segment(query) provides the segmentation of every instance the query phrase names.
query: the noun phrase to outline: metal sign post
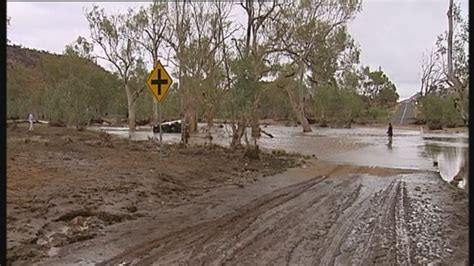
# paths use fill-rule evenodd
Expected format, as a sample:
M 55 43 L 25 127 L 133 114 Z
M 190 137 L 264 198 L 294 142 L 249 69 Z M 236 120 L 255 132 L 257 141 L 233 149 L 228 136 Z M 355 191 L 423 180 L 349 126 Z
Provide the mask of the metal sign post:
M 147 86 L 152 94 L 156 99 L 158 103 L 159 121 L 159 165 L 160 163 L 159 170 L 159 175 L 163 174 L 162 173 L 162 147 L 163 149 L 162 142 L 162 136 L 161 103 L 164 99 L 173 81 L 171 77 L 166 70 L 159 61 L 158 61 L 154 68 L 150 74 L 146 82 Z
M 162 122 L 161 115 L 162 117 L 161 110 L 161 104 L 162 103 L 158 102 L 159 121 L 159 146 L 160 150 L 159 155 L 160 159 L 159 160 L 159 174 L 161 177 L 162 173 L 162 161 L 163 163 L 162 156 Z

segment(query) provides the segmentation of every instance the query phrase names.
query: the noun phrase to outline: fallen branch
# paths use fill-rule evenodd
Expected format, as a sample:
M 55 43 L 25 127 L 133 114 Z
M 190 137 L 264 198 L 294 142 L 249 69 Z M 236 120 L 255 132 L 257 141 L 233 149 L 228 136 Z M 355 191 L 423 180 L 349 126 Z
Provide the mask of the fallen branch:
M 261 130 L 261 134 L 262 133 L 270 137 L 270 138 L 274 138 L 275 137 L 271 134 L 263 130 Z

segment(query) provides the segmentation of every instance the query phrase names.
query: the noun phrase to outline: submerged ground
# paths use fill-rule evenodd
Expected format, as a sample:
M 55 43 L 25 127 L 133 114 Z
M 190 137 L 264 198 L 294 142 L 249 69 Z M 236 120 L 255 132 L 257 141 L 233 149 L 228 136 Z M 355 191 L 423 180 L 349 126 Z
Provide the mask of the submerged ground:
M 7 173 L 8 183 L 7 205 L 8 259 L 14 265 L 37 263 L 41 265 L 88 264 L 119 265 L 125 263 L 144 265 L 155 264 L 223 264 L 320 265 L 415 264 L 437 262 L 448 265 L 467 263 L 468 241 L 467 192 L 449 184 L 426 164 L 426 168 L 388 166 L 384 168 L 362 163 L 352 165 L 345 162 L 357 150 L 379 152 L 375 147 L 344 134 L 315 135 L 288 138 L 269 127 L 279 144 L 269 148 L 286 148 L 291 141 L 312 152 L 304 157 L 278 153 L 262 155 L 261 160 L 244 159 L 242 150 L 233 151 L 218 147 L 196 146 L 183 149 L 175 145 L 166 146 L 161 157 L 155 141 L 137 142 L 100 133 L 42 126 L 28 134 L 24 125 L 8 129 Z M 271 140 L 261 139 L 262 147 Z M 393 145 L 395 150 L 405 146 Z

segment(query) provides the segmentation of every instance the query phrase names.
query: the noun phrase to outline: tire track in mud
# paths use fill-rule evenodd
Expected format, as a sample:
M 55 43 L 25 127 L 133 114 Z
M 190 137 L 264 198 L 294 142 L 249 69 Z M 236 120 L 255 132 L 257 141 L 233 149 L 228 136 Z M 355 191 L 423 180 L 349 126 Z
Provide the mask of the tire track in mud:
M 256 257 L 259 252 L 260 260 L 262 255 L 267 250 L 274 250 L 268 258 L 263 258 L 263 260 L 272 262 L 273 256 L 277 254 L 276 259 L 282 260 L 281 254 L 288 253 L 288 243 L 297 242 L 301 239 L 301 234 L 309 228 L 303 221 L 316 219 L 317 210 L 322 208 L 332 202 L 336 202 L 341 193 L 337 190 L 342 186 L 350 186 L 351 180 L 347 180 L 342 183 L 335 185 L 327 181 L 316 186 L 305 192 L 308 195 L 303 195 L 274 209 L 268 211 L 275 214 L 260 220 L 260 223 L 265 224 L 265 227 L 270 229 L 264 231 L 265 237 L 261 235 L 250 237 L 245 246 L 241 247 L 239 242 L 230 243 L 230 246 L 239 245 L 239 248 L 229 256 L 226 257 L 226 263 L 235 261 L 241 263 L 241 258 Z M 253 224 L 244 232 L 242 232 L 243 235 L 252 233 L 252 229 L 257 231 L 261 226 L 258 224 Z M 212 261 L 214 255 L 208 256 L 207 262 Z M 291 254 L 287 254 L 285 258 L 291 257 Z M 278 246 L 279 243 L 284 244 Z M 300 217 L 304 219 L 297 219 Z
M 402 175 L 379 177 L 358 173 L 360 169 L 356 169 L 355 174 L 341 174 L 345 170 L 335 167 L 327 176 L 319 176 L 269 193 L 217 219 L 189 226 L 184 229 L 135 246 L 98 265 L 116 265 L 122 263 L 128 263 L 134 265 L 243 265 L 330 265 L 350 265 L 399 264 L 406 265 L 417 264 L 417 241 L 418 235 L 414 234 L 413 219 L 413 205 L 417 199 L 413 199 L 418 190 L 409 189 Z
M 407 197 L 405 183 L 396 178 L 390 182 L 388 186 L 371 197 L 365 209 L 358 218 L 353 226 L 352 231 L 347 237 L 348 241 L 341 247 L 341 254 L 334 259 L 337 264 L 366 265 L 393 263 L 399 265 L 411 265 L 410 248 L 406 225 L 405 205 Z
M 240 223 L 241 227 L 243 223 L 248 224 L 255 221 L 258 217 L 258 215 L 264 212 L 268 209 L 274 208 L 296 197 L 301 193 L 315 185 L 325 180 L 328 176 L 318 176 L 309 180 L 286 187 L 264 196 L 240 208 L 233 213 L 228 214 L 216 220 L 202 223 L 194 226 L 189 226 L 180 231 L 171 233 L 166 235 L 161 238 L 149 241 L 127 250 L 113 258 L 98 264 L 99 265 L 115 265 L 122 262 L 137 263 L 139 259 L 141 264 L 145 265 L 153 261 L 153 257 L 145 258 L 141 258 L 156 248 L 155 253 L 159 253 L 158 257 L 160 257 L 168 251 L 173 251 L 177 248 L 186 250 L 185 249 L 199 243 L 210 241 L 215 235 L 218 232 L 228 225 Z
M 168 263 L 185 263 L 191 258 L 194 264 L 204 264 L 215 263 L 224 261 L 228 263 L 247 256 L 248 251 L 254 251 L 275 243 L 285 243 L 278 248 L 285 254 L 289 251 L 286 242 L 301 242 L 303 225 L 301 222 L 308 219 L 321 220 L 317 211 L 326 208 L 341 198 L 345 199 L 339 205 L 346 205 L 340 213 L 350 206 L 352 201 L 357 197 L 360 190 L 360 185 L 354 186 L 356 178 L 347 178 L 341 182 L 328 181 L 322 182 L 328 177 L 318 177 L 313 179 L 281 189 L 264 196 L 252 203 L 239 209 L 236 214 L 230 217 L 228 215 L 209 223 L 205 223 L 171 234 L 160 239 L 148 242 L 125 252 L 100 265 L 107 265 L 127 261 L 143 265 L 150 264 L 156 260 Z M 327 229 L 329 224 L 336 223 L 338 214 L 326 210 L 326 217 L 333 220 L 322 225 Z M 329 172 L 328 176 L 342 169 L 344 166 L 337 166 Z M 349 191 L 356 196 L 349 197 L 344 195 L 350 186 L 355 187 Z M 304 231 L 312 230 L 309 225 L 305 225 Z M 177 249 L 181 250 L 181 254 L 171 253 Z M 283 258 L 291 257 L 291 254 L 286 254 Z M 293 217 L 301 217 L 301 220 Z M 270 255 L 269 260 L 274 259 Z M 166 259 L 175 256 L 175 258 Z
M 385 261 L 394 261 L 393 249 L 395 246 L 391 242 L 394 238 L 394 226 L 396 205 L 399 192 L 400 183 L 394 179 L 385 190 L 383 190 L 380 194 L 375 196 L 374 199 L 377 203 L 369 205 L 372 207 L 376 206 L 376 208 L 370 208 L 371 214 L 369 221 L 372 221 L 373 226 L 370 232 L 370 237 L 364 241 L 366 253 L 364 253 L 366 256 L 362 258 L 362 264 L 373 264 L 382 263 Z

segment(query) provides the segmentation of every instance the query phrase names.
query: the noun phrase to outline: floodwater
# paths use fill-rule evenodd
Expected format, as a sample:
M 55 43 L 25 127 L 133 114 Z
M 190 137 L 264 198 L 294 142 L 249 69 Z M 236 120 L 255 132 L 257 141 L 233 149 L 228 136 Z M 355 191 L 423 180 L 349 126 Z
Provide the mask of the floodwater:
M 345 148 L 343 144 L 326 147 L 327 152 L 319 153 L 318 158 L 337 163 L 345 163 L 362 166 L 422 170 L 439 172 L 441 177 L 447 182 L 451 182 L 453 178 L 460 170 L 467 155 L 468 145 L 468 133 L 424 133 L 418 130 L 394 129 L 394 135 L 391 140 L 387 137 L 385 129 L 375 128 L 355 128 L 351 129 L 313 128 L 313 132 L 303 133 L 300 127 L 277 125 L 269 125 L 261 128 L 275 137 L 270 138 L 263 134 L 258 143 L 262 149 L 283 149 L 288 152 L 300 153 L 306 155 L 313 155 L 317 149 L 321 149 L 320 145 L 316 145 L 316 139 L 321 138 L 341 140 L 341 142 L 361 144 L 356 147 Z M 159 135 L 153 133 L 151 127 L 142 127 L 130 135 L 127 128 L 111 127 L 92 127 L 91 130 L 102 130 L 111 134 L 129 138 L 133 140 L 147 140 L 154 137 L 158 139 Z M 230 144 L 231 128 L 225 124 L 223 128 L 213 128 L 213 143 L 226 146 Z M 169 134 L 163 133 L 163 143 L 178 143 L 181 138 L 180 134 Z M 190 140 L 194 143 L 205 143 L 204 134 L 201 129 L 206 128 L 205 124 L 199 124 L 200 132 Z M 466 180 L 462 180 L 457 186 L 464 187 Z M 340 145 L 340 152 L 331 152 L 333 148 L 337 150 Z
M 372 128 L 365 129 L 350 129 L 343 134 L 343 130 L 333 129 L 332 134 L 336 135 L 341 134 L 348 135 L 361 142 L 370 144 L 363 148 L 336 155 L 327 159 L 331 161 L 349 163 L 358 165 L 420 170 L 435 171 L 439 172 L 441 177 L 447 182 L 452 182 L 454 177 L 458 174 L 467 157 L 468 149 L 468 135 L 465 133 L 448 134 L 444 133 L 424 133 L 414 130 L 399 130 L 395 132 L 391 141 L 386 135 L 385 130 Z M 467 180 L 463 180 L 457 185 L 463 189 Z

